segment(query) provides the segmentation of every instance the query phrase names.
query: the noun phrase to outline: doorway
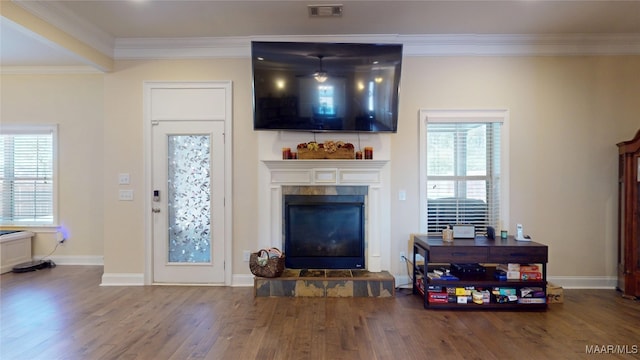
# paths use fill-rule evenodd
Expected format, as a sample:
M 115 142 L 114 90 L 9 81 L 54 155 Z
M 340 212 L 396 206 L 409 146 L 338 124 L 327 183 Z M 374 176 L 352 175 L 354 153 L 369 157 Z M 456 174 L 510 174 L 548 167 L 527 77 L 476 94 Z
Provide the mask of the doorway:
M 149 223 L 147 227 L 147 262 L 145 284 L 193 284 L 228 285 L 231 281 L 231 213 L 230 98 L 230 82 L 216 83 L 145 83 L 145 134 L 148 134 L 146 163 L 148 164 L 147 205 Z

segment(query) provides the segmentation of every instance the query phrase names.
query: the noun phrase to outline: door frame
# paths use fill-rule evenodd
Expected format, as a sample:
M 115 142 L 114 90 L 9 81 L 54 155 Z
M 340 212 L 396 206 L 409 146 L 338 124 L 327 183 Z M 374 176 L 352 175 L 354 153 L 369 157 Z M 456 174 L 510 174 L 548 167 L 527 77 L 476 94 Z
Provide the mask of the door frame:
M 151 107 L 151 89 L 165 88 L 176 89 L 223 89 L 225 93 L 225 104 L 224 119 L 211 119 L 224 121 L 224 169 L 225 173 L 224 182 L 224 214 L 225 218 L 224 227 L 224 254 L 225 270 L 224 285 L 228 286 L 232 285 L 232 243 L 233 225 L 232 216 L 233 212 L 232 171 L 232 138 L 232 81 L 177 81 L 173 82 L 143 81 L 143 135 L 144 157 L 144 222 L 145 252 L 144 285 L 153 285 L 153 242 L 152 183 L 152 130 Z

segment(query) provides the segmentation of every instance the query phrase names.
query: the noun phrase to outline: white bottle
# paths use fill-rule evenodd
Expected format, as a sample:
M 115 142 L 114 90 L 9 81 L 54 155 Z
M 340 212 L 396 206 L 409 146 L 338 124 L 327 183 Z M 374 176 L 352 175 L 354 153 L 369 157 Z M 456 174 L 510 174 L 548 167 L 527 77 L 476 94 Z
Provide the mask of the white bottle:
M 445 229 L 443 229 L 442 233 L 443 241 L 448 242 L 452 242 L 453 240 L 453 230 L 449 228 L 449 225 L 447 225 Z

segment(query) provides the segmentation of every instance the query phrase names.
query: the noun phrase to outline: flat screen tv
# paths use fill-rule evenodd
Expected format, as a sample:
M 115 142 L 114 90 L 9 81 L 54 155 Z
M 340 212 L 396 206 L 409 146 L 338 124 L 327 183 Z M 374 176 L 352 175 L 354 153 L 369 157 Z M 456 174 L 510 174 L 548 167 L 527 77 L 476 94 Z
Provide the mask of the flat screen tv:
M 402 44 L 275 42 L 253 41 L 251 45 L 254 119 L 254 130 L 282 130 L 324 132 L 397 132 L 399 91 L 402 60 Z

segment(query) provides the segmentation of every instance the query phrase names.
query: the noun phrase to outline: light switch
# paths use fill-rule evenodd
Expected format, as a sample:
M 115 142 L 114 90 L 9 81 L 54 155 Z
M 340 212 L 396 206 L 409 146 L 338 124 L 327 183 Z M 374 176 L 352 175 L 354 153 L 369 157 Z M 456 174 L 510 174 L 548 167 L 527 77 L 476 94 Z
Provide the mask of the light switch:
M 121 185 L 126 185 L 130 184 L 130 177 L 129 173 L 120 173 L 118 183 Z
M 119 190 L 119 200 L 122 201 L 133 201 L 134 193 L 133 195 L 133 190 Z
M 398 200 L 403 201 L 407 200 L 406 199 L 406 190 L 400 190 L 398 194 Z

